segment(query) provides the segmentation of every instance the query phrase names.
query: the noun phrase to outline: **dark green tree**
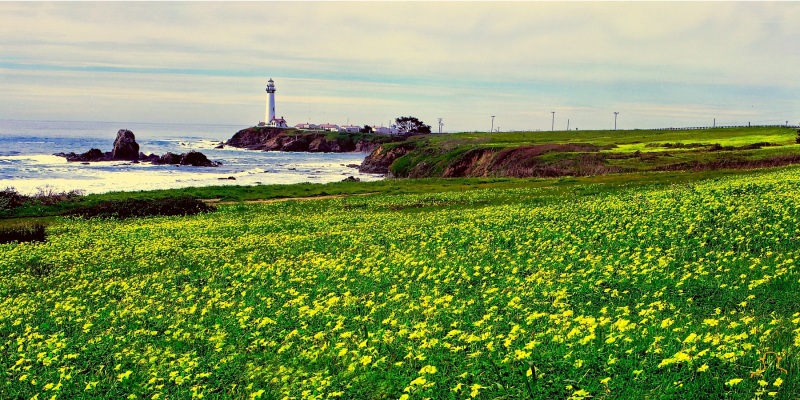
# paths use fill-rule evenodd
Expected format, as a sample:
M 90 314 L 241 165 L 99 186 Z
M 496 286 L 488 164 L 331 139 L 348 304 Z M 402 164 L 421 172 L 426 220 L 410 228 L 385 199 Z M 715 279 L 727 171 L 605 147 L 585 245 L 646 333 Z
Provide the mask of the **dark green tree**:
M 414 134 L 424 134 L 431 133 L 431 129 L 430 125 L 425 124 L 416 117 L 409 116 L 407 117 L 399 117 L 395 119 L 396 125 L 400 133 L 413 135 Z
M 360 129 L 360 133 L 373 133 L 373 128 L 368 125 L 364 125 L 364 127 Z

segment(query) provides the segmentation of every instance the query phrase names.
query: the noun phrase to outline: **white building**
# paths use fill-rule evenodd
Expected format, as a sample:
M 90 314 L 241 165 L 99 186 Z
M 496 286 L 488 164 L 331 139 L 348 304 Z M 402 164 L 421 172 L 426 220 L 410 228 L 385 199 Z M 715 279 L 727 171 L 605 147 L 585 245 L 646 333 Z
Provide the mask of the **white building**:
M 337 132 L 339 131 L 339 127 L 338 125 L 326 123 L 327 124 L 322 124 L 318 125 L 318 128 L 324 130 L 330 131 Z
M 340 127 L 339 128 L 339 132 L 353 133 L 357 133 L 361 131 L 361 127 L 353 125 L 345 125 Z
M 373 133 L 378 134 L 390 135 L 394 135 L 399 134 L 399 130 L 394 126 L 390 127 L 377 126 L 373 126 Z
M 300 129 L 314 130 L 320 128 L 319 125 L 311 123 L 303 123 L 295 125 L 295 128 Z

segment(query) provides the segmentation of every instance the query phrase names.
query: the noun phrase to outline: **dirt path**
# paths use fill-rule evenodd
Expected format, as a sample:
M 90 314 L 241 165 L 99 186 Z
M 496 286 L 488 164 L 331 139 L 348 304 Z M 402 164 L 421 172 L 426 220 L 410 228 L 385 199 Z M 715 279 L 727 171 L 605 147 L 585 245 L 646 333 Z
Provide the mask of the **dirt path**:
M 295 200 L 300 201 L 331 199 L 356 196 L 366 196 L 380 193 L 378 192 L 370 192 L 366 193 L 329 195 L 305 197 L 275 198 L 277 199 L 248 200 L 242 201 L 222 201 L 218 198 L 214 199 L 203 199 L 202 201 L 208 204 L 215 205 L 227 205 L 244 203 L 245 204 L 261 204 L 291 201 Z

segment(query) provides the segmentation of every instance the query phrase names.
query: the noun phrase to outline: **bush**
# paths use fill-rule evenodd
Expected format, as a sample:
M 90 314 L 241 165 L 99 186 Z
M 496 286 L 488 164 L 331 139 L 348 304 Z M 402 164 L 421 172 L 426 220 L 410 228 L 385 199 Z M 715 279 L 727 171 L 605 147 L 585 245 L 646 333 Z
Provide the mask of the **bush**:
M 84 195 L 84 190 L 78 190 L 64 191 L 58 192 L 50 184 L 37 188 L 37 192 L 33 195 L 26 195 L 19 193 L 14 187 L 7 187 L 2 191 L 0 191 L 0 215 L 6 214 L 16 208 L 26 205 L 43 205 L 47 206 L 75 200 Z
M 84 190 L 73 190 L 66 192 L 59 192 L 55 190 L 55 188 L 49 185 L 45 185 L 37 188 L 37 193 L 30 198 L 43 205 L 53 205 L 61 202 L 72 201 L 85 194 Z
M 38 223 L 36 224 L 22 225 L 0 228 L 0 244 L 5 243 L 20 242 L 18 243 L 37 241 L 44 242 L 46 239 L 46 234 L 45 225 Z
M 72 215 L 87 218 L 116 218 L 121 219 L 152 216 L 160 216 L 193 215 L 205 212 L 215 211 L 216 207 L 209 205 L 194 197 L 188 196 L 168 198 L 156 199 L 131 199 L 104 201 L 92 206 L 82 207 L 67 213 L 67 215 Z
M 2 191 L 0 191 L 0 213 L 7 211 L 20 206 L 27 200 L 27 197 L 17 192 L 15 188 L 11 187 L 7 187 Z

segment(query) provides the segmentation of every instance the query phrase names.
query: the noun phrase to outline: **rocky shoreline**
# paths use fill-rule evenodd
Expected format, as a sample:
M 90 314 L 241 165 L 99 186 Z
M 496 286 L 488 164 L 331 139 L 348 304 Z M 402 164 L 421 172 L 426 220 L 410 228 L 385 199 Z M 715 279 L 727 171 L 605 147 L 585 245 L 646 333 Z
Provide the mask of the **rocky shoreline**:
M 284 129 L 265 127 L 250 127 L 237 132 L 224 144 L 228 146 L 253 150 L 295 152 L 332 152 L 336 153 L 349 152 L 371 152 L 381 144 L 358 138 L 352 136 L 313 132 L 315 133 L 304 132 L 294 129 Z
M 120 129 L 114 142 L 113 150 L 109 152 L 103 152 L 102 150 L 94 148 L 86 152 L 78 154 L 73 152 L 67 153 L 55 153 L 54 155 L 66 158 L 67 162 L 79 162 L 83 163 L 98 162 L 125 161 L 132 163 L 147 162 L 158 165 L 182 165 L 202 167 L 215 167 L 223 164 L 220 162 L 209 160 L 203 153 L 192 151 L 181 154 L 176 154 L 169 152 L 161 156 L 154 154 L 145 155 L 144 153 L 139 151 L 139 146 L 135 139 L 135 135 L 130 130 Z

